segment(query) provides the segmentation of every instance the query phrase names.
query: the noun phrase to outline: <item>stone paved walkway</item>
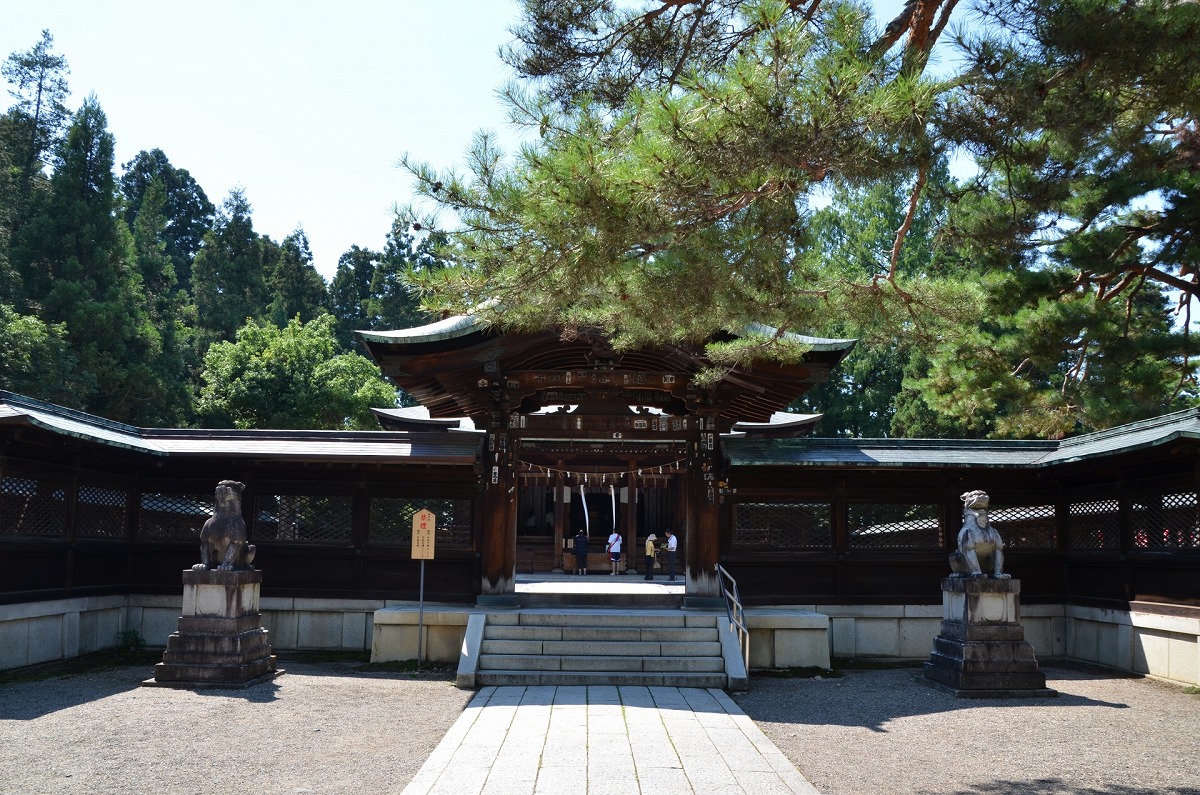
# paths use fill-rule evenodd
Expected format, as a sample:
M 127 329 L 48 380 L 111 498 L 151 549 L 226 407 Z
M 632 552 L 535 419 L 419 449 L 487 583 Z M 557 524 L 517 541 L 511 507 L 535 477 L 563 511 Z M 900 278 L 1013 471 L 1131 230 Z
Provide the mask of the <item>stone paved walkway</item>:
M 736 793 L 818 795 L 816 791 L 754 723 L 719 689 L 582 686 L 578 687 L 502 687 L 481 689 L 405 790 L 403 795 L 546 794 L 577 793 L 591 795 L 642 793 L 660 795 Z

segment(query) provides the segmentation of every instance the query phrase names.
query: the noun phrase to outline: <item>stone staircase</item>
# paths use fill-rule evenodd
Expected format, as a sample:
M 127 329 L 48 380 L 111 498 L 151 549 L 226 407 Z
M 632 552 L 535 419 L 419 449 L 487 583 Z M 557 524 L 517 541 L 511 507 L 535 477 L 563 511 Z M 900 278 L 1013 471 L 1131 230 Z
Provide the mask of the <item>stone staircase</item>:
M 548 609 L 490 612 L 479 617 L 473 634 L 468 626 L 468 647 L 474 633 L 478 641 L 478 654 L 472 672 L 469 661 L 460 666 L 459 686 L 546 685 L 626 685 L 728 688 L 730 683 L 720 630 L 728 624 L 722 611 L 691 612 L 667 609 Z

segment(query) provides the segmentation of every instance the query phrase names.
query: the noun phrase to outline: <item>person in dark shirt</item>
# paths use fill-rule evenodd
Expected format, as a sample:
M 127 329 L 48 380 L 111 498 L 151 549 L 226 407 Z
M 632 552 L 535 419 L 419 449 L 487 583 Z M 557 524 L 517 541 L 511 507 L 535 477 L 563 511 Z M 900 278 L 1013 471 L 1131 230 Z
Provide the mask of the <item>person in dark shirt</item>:
M 588 536 L 581 528 L 576 534 L 574 538 L 574 553 L 576 561 L 575 573 L 578 575 L 587 575 Z

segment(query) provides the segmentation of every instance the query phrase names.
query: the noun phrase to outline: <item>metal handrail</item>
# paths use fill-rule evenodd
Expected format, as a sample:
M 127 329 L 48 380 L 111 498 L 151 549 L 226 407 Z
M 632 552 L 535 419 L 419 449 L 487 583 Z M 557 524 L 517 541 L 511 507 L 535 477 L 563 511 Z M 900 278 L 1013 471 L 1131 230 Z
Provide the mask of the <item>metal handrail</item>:
M 722 581 L 721 586 L 731 630 L 736 630 L 746 669 L 749 673 L 750 661 L 749 632 L 736 581 L 732 576 L 721 564 L 717 563 L 715 568 Z

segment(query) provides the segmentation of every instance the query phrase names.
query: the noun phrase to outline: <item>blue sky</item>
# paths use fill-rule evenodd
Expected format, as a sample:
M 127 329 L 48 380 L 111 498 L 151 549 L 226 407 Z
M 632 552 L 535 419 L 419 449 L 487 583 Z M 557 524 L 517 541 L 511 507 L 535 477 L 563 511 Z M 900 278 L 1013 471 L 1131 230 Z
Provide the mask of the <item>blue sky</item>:
M 409 201 L 412 180 L 395 163 L 406 152 L 441 167 L 459 164 L 476 130 L 491 129 L 512 147 L 517 135 L 507 129 L 505 112 L 495 93 L 512 76 L 497 54 L 518 14 L 511 0 L 349 0 L 303 3 L 260 0 L 181 2 L 174 0 L 40 0 L 36 3 L 4 2 L 0 39 L 0 58 L 32 48 L 44 27 L 54 35 L 55 51 L 69 60 L 72 110 L 93 91 L 107 114 L 119 165 L 143 149 L 161 148 L 176 167 L 187 169 L 217 206 L 234 186 L 241 185 L 253 207 L 255 228 L 279 241 L 299 225 L 308 233 L 318 271 L 331 279 L 339 256 L 353 244 L 379 249 L 391 224 L 392 205 Z M 12 102 L 5 92 L 0 108 Z
M 95 92 L 116 140 L 118 166 L 144 149 L 161 148 L 175 167 L 187 169 L 217 206 L 239 184 L 253 207 L 255 229 L 279 241 L 299 226 L 308 234 L 317 270 L 331 280 L 339 257 L 352 245 L 380 249 L 392 222 L 392 206 L 410 201 L 412 181 L 396 162 L 406 152 L 437 167 L 457 167 L 477 130 L 495 131 L 505 149 L 514 150 L 521 137 L 510 126 L 496 91 L 514 76 L 497 55 L 519 15 L 516 0 L 341 0 L 337 2 L 284 2 L 280 0 L 43 0 L 17 3 L 1 2 L 0 59 L 35 46 L 44 28 L 54 35 L 55 52 L 68 58 L 71 108 Z M 876 0 L 881 26 L 897 12 L 903 0 Z M 3 93 L 0 108 L 12 101 Z

